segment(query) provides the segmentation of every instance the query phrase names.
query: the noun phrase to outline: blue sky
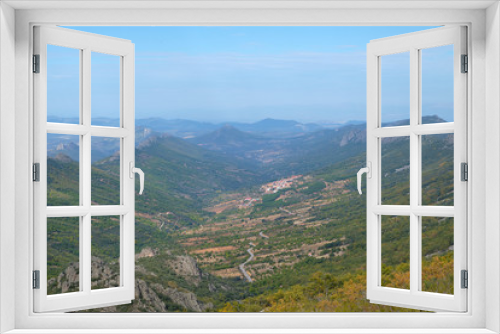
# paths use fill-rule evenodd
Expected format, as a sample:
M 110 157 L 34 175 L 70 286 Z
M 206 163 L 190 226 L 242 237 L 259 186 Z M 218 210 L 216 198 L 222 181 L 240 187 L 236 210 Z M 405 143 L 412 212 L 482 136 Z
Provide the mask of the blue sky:
M 171 119 L 179 118 L 215 122 L 234 121 L 251 122 L 270 117 L 280 119 L 293 119 L 304 122 L 362 120 L 366 119 L 366 44 L 373 39 L 428 29 L 430 27 L 70 27 L 79 30 L 132 40 L 136 49 L 136 118 L 160 117 Z M 452 95 L 451 71 L 443 70 L 443 59 L 450 56 L 448 49 L 436 53 L 431 65 L 424 67 L 427 83 L 423 91 L 424 114 L 439 114 L 444 118 L 452 119 Z M 117 97 L 118 71 L 115 61 L 101 57 L 93 62 L 92 116 L 115 118 L 117 114 Z M 72 114 L 68 111 L 77 97 L 70 73 L 77 73 L 76 63 L 71 64 L 49 55 L 49 114 L 61 116 Z M 383 121 L 404 118 L 408 103 L 408 93 L 405 83 L 408 79 L 408 68 L 404 59 L 387 62 L 387 72 L 383 84 L 384 93 L 390 92 L 390 96 L 383 100 Z M 60 73 L 66 73 L 65 79 L 61 79 Z

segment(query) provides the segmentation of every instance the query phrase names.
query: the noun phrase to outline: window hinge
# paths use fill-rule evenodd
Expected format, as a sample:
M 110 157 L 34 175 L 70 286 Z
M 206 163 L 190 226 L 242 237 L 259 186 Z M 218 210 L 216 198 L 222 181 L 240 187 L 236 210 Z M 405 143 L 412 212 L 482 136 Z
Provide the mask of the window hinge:
M 461 288 L 463 289 L 467 289 L 468 287 L 468 271 L 466 270 L 461 270 Z
M 40 164 L 38 163 L 34 163 L 33 166 L 33 181 L 35 182 L 39 182 L 40 180 Z
M 40 73 L 40 55 L 36 54 L 34 54 L 33 57 L 33 73 Z
M 466 163 L 461 163 L 461 181 L 468 181 L 468 164 Z
M 32 276 L 33 281 L 32 285 L 33 289 L 40 289 L 40 271 L 38 270 L 34 270 L 33 273 L 33 278 Z
M 468 55 L 462 54 L 461 57 L 461 73 L 468 73 Z

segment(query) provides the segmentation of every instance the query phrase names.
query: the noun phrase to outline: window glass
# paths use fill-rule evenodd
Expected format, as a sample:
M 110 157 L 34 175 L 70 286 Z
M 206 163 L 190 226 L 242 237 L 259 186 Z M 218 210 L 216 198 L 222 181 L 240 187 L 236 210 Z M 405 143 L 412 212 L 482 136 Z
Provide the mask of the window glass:
M 422 291 L 449 294 L 453 295 L 454 291 L 454 219 L 446 217 L 421 217 L 422 239 Z
M 47 122 L 78 124 L 80 123 L 80 50 L 64 47 L 52 45 L 47 45 Z
M 410 181 L 410 142 L 409 137 L 394 137 L 390 138 L 381 138 L 381 150 L 382 154 L 381 169 L 382 201 L 382 205 L 410 205 L 409 185 Z
M 80 137 L 75 135 L 47 134 L 47 206 L 76 206 L 80 205 L 79 193 L 80 189 L 80 168 L 79 163 L 80 153 L 80 149 L 79 145 Z
M 454 134 L 438 134 L 436 135 L 427 135 L 421 136 L 422 172 L 422 205 L 453 206 L 454 202 Z
M 381 120 L 382 126 L 396 126 L 409 125 L 410 107 L 410 56 L 409 52 L 404 52 L 396 54 L 386 55 L 380 57 L 381 68 L 380 70 L 381 90 L 380 94 L 381 104 Z
M 79 258 L 79 254 L 80 244 L 79 240 L 80 232 L 80 217 L 67 217 L 61 218 L 57 218 L 47 218 L 47 294 L 52 295 L 79 291 L 80 284 L 79 273 L 80 269 Z
M 454 122 L 454 78 L 453 74 L 454 64 L 454 58 L 453 45 L 448 45 L 432 48 L 424 49 L 420 50 L 421 60 L 421 104 L 422 124 L 449 122 Z
M 410 289 L 410 218 L 407 216 L 381 216 L 381 223 L 382 247 L 381 254 L 382 258 L 381 279 L 381 285 L 385 287 L 390 287 L 402 289 Z
M 94 136 L 91 140 L 92 141 L 91 148 L 92 167 L 91 180 L 92 186 L 91 191 L 92 201 L 92 205 L 119 205 L 121 202 L 120 194 L 121 188 L 120 182 L 121 172 L 121 138 L 98 137 Z
M 121 57 L 96 52 L 92 52 L 91 57 L 92 80 L 91 91 L 92 98 L 91 125 L 120 127 L 121 87 L 120 77 L 121 67 Z
M 120 286 L 120 240 L 121 216 L 105 216 L 103 217 L 92 217 L 91 223 L 92 235 L 92 262 L 91 267 L 92 283 L 91 285 L 93 290 L 102 289 Z

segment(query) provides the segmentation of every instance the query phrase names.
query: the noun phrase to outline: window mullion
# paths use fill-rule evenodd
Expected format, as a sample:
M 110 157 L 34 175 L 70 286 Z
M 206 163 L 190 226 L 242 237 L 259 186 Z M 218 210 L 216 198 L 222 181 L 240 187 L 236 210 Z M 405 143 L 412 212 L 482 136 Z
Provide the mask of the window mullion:
M 81 220 L 83 225 L 82 229 L 80 244 L 82 249 L 80 255 L 81 266 L 80 267 L 80 275 L 82 290 L 88 293 L 91 291 L 91 216 L 89 211 Z M 84 206 L 90 209 L 91 203 L 91 134 L 88 132 L 82 136 L 81 157 L 80 161 L 82 173 L 82 178 L 80 183 L 81 187 L 81 196 Z M 91 123 L 91 50 L 87 48 L 83 50 L 82 73 L 82 87 L 81 91 L 82 107 L 82 112 L 81 117 L 83 126 L 90 127 Z
M 411 210 L 410 219 L 410 290 L 413 294 L 419 290 L 420 276 L 420 271 L 419 218 L 413 211 L 420 203 L 420 149 L 419 137 L 414 131 L 419 123 L 419 94 L 420 88 L 419 53 L 418 49 L 412 48 L 410 51 L 410 126 L 411 130 L 410 137 L 410 206 Z
M 79 270 L 79 291 L 84 291 L 84 275 L 85 271 L 83 266 L 84 260 L 83 255 L 85 250 L 84 243 L 84 232 L 85 221 L 84 217 L 80 216 L 79 219 L 79 259 L 80 263 Z M 84 121 L 84 93 L 83 95 L 85 81 L 83 76 L 84 72 L 84 54 L 83 50 L 80 50 L 80 72 L 79 113 L 80 123 L 77 127 L 81 128 Z M 79 151 L 79 205 L 84 207 L 84 188 L 83 184 L 84 176 L 84 170 L 82 167 L 84 159 L 84 153 L 81 148 Z M 80 134 L 79 137 L 79 147 L 82 148 L 84 147 L 84 136 Z

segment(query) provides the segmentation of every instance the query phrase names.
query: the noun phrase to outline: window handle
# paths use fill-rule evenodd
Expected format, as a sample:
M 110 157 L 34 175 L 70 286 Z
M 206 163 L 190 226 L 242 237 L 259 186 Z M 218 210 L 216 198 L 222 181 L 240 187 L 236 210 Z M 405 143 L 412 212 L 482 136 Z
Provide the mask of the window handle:
M 362 178 L 362 174 L 365 173 L 367 174 L 367 178 L 371 178 L 371 162 L 367 162 L 367 167 L 361 168 L 357 173 L 357 188 L 360 195 L 362 194 L 361 186 Z
M 135 173 L 139 174 L 140 182 L 140 188 L 139 195 L 141 195 L 143 194 L 144 186 L 144 172 L 139 168 L 135 168 L 134 166 L 134 162 L 130 162 L 129 164 L 130 178 L 133 179 L 134 179 L 135 175 Z

